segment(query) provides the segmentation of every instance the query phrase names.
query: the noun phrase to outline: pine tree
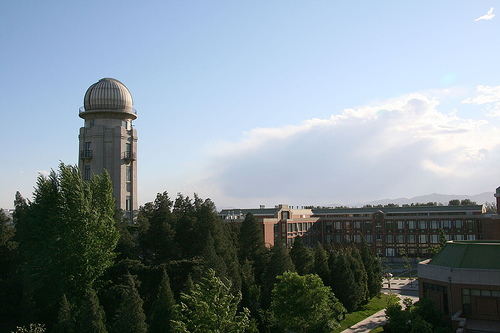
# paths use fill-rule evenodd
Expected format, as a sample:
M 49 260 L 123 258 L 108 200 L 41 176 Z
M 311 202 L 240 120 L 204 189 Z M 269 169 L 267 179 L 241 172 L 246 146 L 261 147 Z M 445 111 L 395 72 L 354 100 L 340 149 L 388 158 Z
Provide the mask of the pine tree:
M 372 298 L 380 294 L 382 287 L 382 270 L 380 266 L 380 262 L 377 257 L 367 244 L 364 238 L 363 238 L 360 252 L 363 264 L 365 268 L 367 275 L 368 297 Z
M 164 268 L 162 279 L 159 288 L 157 297 L 155 302 L 153 305 L 153 310 L 150 323 L 149 333 L 165 333 L 172 332 L 170 322 L 173 318 L 174 309 L 175 303 L 168 275 Z
M 320 242 L 318 244 L 314 251 L 314 263 L 313 272 L 319 276 L 322 280 L 325 285 L 330 285 L 329 278 L 329 274 L 328 257 L 326 252 L 322 246 Z
M 69 302 L 64 294 L 61 301 L 57 322 L 51 332 L 58 333 L 71 333 L 75 332 L 76 325 L 75 310 L 73 306 Z
M 99 305 L 99 300 L 94 290 L 89 288 L 85 291 L 84 297 L 82 301 L 79 319 L 79 333 L 107 333 L 105 322 L 105 314 L 103 308 Z
M 120 306 L 117 311 L 111 328 L 111 332 L 118 333 L 146 333 L 147 331 L 146 317 L 143 310 L 143 302 L 135 286 L 134 278 L 129 273 L 125 277 L 125 283 L 121 298 Z
M 276 281 L 276 277 L 288 271 L 296 271 L 287 249 L 281 241 L 277 240 L 274 247 L 271 250 L 270 260 L 265 272 L 262 287 L 261 298 L 261 307 L 264 309 L 268 309 L 271 303 L 271 293 L 273 288 Z
M 331 286 L 334 293 L 349 312 L 353 311 L 359 307 L 363 300 L 355 291 L 357 286 L 354 274 L 351 268 L 344 250 L 340 250 L 335 254 L 331 253 L 331 260 L 329 257 L 330 272 Z
M 254 276 L 257 282 L 260 283 L 268 260 L 268 254 L 269 252 L 266 246 L 263 238 L 261 226 L 259 224 L 256 217 L 249 212 L 242 223 L 238 237 L 238 255 L 240 264 L 243 265 L 247 259 L 251 261 L 254 268 Z
M 353 272 L 356 284 L 355 292 L 361 300 L 361 302 L 366 302 L 369 298 L 367 278 L 367 274 L 362 261 L 361 256 L 357 247 L 353 246 L 345 250 L 346 252 L 347 258 Z
M 299 275 L 303 275 L 311 273 L 313 265 L 313 257 L 309 249 L 304 246 L 303 241 L 301 236 L 297 236 L 294 240 L 293 246 L 290 252 L 290 256 L 293 262 L 297 272 Z

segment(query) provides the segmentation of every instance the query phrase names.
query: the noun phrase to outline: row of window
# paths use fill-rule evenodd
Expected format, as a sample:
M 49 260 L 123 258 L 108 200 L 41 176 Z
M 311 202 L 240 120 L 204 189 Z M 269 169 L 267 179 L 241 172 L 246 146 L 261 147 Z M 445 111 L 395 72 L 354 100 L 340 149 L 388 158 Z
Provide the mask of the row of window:
M 382 229 L 383 226 L 385 230 L 413 230 L 418 229 L 423 230 L 432 229 L 430 230 L 447 229 L 463 229 L 461 228 L 474 229 L 477 225 L 478 229 L 481 225 L 480 220 L 469 219 L 465 220 L 460 219 L 450 220 L 409 220 L 408 221 L 400 220 L 380 222 L 375 222 L 375 229 Z M 350 230 L 348 229 L 360 230 L 363 226 L 363 229 L 368 230 L 373 228 L 373 221 L 324 221 L 326 233 L 332 230 Z

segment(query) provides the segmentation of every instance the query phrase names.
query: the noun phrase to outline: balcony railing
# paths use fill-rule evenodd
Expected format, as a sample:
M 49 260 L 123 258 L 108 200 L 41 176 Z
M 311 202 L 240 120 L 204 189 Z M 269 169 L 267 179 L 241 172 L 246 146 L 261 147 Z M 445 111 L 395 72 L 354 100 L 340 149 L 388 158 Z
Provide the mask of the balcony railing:
M 136 160 L 136 156 L 134 152 L 126 151 L 123 154 L 123 159 L 127 161 L 128 163 L 132 161 L 134 161 Z
M 82 150 L 80 154 L 80 157 L 83 159 L 91 159 L 92 157 L 92 150 Z

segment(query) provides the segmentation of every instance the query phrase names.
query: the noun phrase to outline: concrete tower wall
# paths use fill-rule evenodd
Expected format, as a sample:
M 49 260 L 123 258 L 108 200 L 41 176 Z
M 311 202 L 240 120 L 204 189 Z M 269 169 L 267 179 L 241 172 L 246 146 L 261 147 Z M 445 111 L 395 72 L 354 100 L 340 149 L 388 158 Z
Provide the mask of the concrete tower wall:
M 137 192 L 137 131 L 133 128 L 132 121 L 137 117 L 132 106 L 132 98 L 126 87 L 119 81 L 112 79 L 103 79 L 89 88 L 85 96 L 85 108 L 80 110 L 80 117 L 85 119 L 84 127 L 80 128 L 79 141 L 79 166 L 84 180 L 89 180 L 94 174 L 101 174 L 105 169 L 109 173 L 113 186 L 113 190 L 116 201 L 117 207 L 127 212 L 133 221 L 133 212 L 138 209 Z M 109 96 L 109 101 L 102 97 Z

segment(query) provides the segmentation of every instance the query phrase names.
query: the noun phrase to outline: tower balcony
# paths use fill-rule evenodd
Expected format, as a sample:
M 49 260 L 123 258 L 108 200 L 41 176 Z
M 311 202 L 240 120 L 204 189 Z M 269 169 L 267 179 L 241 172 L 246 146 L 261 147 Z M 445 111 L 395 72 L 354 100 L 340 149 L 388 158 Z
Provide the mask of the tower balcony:
M 134 152 L 126 151 L 123 154 L 123 159 L 128 163 L 129 163 L 136 160 L 136 154 Z
M 82 150 L 80 153 L 80 158 L 83 159 L 91 159 L 92 157 L 92 150 Z

